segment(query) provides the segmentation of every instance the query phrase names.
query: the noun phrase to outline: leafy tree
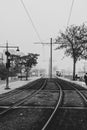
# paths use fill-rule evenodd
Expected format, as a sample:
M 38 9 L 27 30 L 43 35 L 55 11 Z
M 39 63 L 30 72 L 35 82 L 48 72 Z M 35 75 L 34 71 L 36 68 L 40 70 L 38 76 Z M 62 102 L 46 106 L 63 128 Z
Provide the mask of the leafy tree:
M 14 54 L 10 55 L 10 68 L 11 72 L 14 72 L 12 73 L 16 74 L 21 72 L 21 63 L 20 65 L 21 61 L 21 57 L 17 55 L 12 55 Z
M 7 70 L 5 64 L 0 64 L 0 78 L 3 79 L 1 80 L 6 79 L 7 75 Z
M 28 74 L 31 68 L 37 64 L 37 60 L 39 55 L 38 54 L 28 53 L 29 54 L 21 57 L 22 61 L 22 63 L 25 67 L 26 76 L 26 80 L 27 80 Z
M 60 36 L 57 37 L 56 42 L 57 44 L 58 42 L 58 47 L 55 49 L 64 49 L 65 47 L 65 55 L 67 56 L 71 56 L 71 57 L 73 60 L 73 80 L 75 80 L 76 63 L 76 62 L 82 58 L 85 58 L 86 57 L 85 53 L 87 49 L 87 26 L 84 24 L 80 26 L 71 25 L 71 26 L 66 28 L 65 32 L 60 32 Z
M 14 70 L 18 73 L 19 71 L 21 74 L 22 75 L 22 70 L 24 67 L 26 75 L 26 79 L 27 81 L 28 74 L 31 68 L 37 64 L 37 60 L 39 55 L 38 54 L 28 53 L 28 54 L 23 56 L 11 55 L 11 61 L 13 62 L 13 66 L 12 64 Z M 21 77 L 22 77 L 23 76 L 21 76 Z
M 0 77 L 3 81 L 4 80 L 8 77 L 7 76 L 13 77 L 11 76 L 16 76 L 16 73 L 14 69 L 12 68 L 9 69 L 9 74 L 8 71 L 6 68 L 6 64 L 2 63 L 4 64 L 0 63 Z

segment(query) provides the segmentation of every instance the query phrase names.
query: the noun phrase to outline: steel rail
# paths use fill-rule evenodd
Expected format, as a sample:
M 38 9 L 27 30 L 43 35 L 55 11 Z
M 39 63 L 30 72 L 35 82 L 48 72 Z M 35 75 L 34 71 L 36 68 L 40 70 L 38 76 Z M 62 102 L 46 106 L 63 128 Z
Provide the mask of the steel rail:
M 17 94 L 24 91 L 25 90 L 20 90 L 18 87 L 17 89 L 13 90 L 8 93 L 7 92 L 7 96 L 6 94 L 5 96 L 0 98 L 0 102 L 10 97 L 11 96 L 15 96 L 15 94 Z M 21 86 L 20 88 L 23 88 L 25 86 L 25 89 L 26 89 L 28 84 L 31 86 L 29 86 L 29 90 L 33 85 L 37 84 L 35 83 L 39 81 L 37 80 L 35 80 L 34 84 L 32 81 L 31 85 L 30 82 L 26 84 L 26 85 Z
M 87 99 L 86 96 L 78 89 L 74 85 L 71 84 L 69 84 L 71 82 L 63 80 L 65 82 L 70 85 L 72 88 L 76 90 L 76 91 L 85 102 L 87 104 Z M 62 79 L 61 79 L 62 80 Z M 75 85 L 76 85 L 76 84 Z
M 49 126 L 53 118 L 54 115 L 55 117 L 55 114 L 58 108 L 63 108 L 61 107 L 57 104 L 53 112 L 48 120 L 41 130 L 45 130 L 48 129 Z M 82 98 L 84 99 L 87 104 L 87 100 L 82 92 L 79 92 L 81 91 L 68 83 L 73 89 L 74 87 L 74 89 L 81 97 Z M 57 81 L 57 83 L 61 88 L 61 84 L 59 85 Z M 62 96 L 63 98 L 63 93 Z M 67 83 L 67 82 L 66 81 L 66 83 Z M 62 98 L 61 99 L 62 101 Z M 59 103 L 59 100 L 58 101 Z M 61 102 L 60 101 L 60 103 L 61 103 Z M 82 109 L 82 108 L 81 107 L 81 109 Z
M 74 88 L 78 94 L 82 97 L 86 104 L 87 104 L 87 99 L 83 93 L 78 89 L 72 85 L 71 84 L 72 88 Z
M 55 84 L 59 87 L 60 93 L 59 94 L 59 98 L 56 106 L 54 110 L 48 120 L 45 124 L 41 130 L 45 130 L 51 121 L 53 117 L 60 105 L 63 97 L 63 92 L 61 86 L 56 82 Z
M 42 90 L 45 86 L 47 82 L 46 78 L 44 82 L 42 86 L 42 81 L 40 85 L 41 87 L 30 95 L 30 94 L 25 97 L 20 101 L 17 102 L 5 110 L 0 113 L 0 117 L 9 111 L 18 106 L 25 102 L 27 99 L 27 98 L 30 99 Z

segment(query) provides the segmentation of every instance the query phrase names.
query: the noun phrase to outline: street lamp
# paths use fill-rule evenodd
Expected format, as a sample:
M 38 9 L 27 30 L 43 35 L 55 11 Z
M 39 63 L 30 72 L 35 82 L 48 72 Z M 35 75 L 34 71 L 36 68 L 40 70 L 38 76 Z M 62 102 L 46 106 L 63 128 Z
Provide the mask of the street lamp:
M 19 51 L 19 47 L 18 46 L 16 51 Z
M 7 71 L 6 84 L 6 88 L 4 89 L 10 89 L 9 86 L 9 73 L 10 61 L 10 54 L 8 50 L 8 48 L 17 48 L 16 52 L 17 51 L 19 51 L 19 47 L 17 46 L 8 46 L 8 42 L 7 41 L 6 46 L 0 46 L 0 48 L 6 48 L 6 53 L 5 51 L 6 57 L 6 67 Z

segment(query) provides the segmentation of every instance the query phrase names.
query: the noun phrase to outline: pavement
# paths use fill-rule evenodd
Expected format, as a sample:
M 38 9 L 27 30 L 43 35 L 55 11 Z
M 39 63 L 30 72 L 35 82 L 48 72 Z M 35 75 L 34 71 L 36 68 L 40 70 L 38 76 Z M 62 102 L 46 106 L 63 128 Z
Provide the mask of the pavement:
M 18 80 L 11 82 L 9 82 L 9 88 L 11 89 L 5 89 L 6 87 L 6 83 L 4 83 L 2 84 L 1 82 L 0 87 L 0 94 L 6 93 L 15 89 L 23 86 L 23 85 L 27 85 L 26 84 L 35 80 L 41 77 L 31 77 L 29 78 L 27 79 L 29 80 Z

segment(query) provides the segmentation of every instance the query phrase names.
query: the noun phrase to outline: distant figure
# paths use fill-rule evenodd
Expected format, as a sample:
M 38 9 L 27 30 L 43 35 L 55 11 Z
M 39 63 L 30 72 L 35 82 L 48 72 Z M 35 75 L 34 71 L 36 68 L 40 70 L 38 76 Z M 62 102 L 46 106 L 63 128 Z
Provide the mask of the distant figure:
M 86 86 L 87 84 L 87 72 L 84 76 L 85 82 Z
M 75 78 L 76 81 L 78 77 L 78 76 L 76 73 Z

